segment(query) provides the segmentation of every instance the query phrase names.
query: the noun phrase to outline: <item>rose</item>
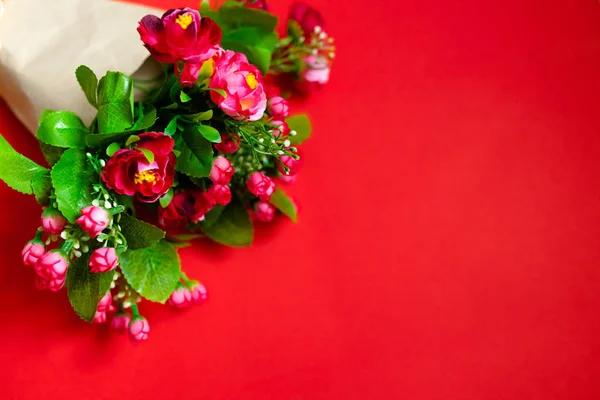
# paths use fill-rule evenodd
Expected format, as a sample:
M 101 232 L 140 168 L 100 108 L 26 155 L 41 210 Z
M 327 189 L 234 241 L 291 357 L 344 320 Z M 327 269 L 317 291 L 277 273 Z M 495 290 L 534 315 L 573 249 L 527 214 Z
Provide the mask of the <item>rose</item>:
M 125 333 L 127 330 L 127 328 L 131 318 L 128 314 L 124 313 L 117 313 L 113 318 L 110 325 L 112 329 L 119 333 Z
M 220 184 L 214 184 L 208 191 L 217 204 L 224 206 L 230 203 L 232 198 L 231 190 L 228 186 Z
M 174 229 L 178 228 L 187 223 L 194 223 L 203 219 L 207 212 L 214 207 L 215 201 L 211 195 L 206 191 L 190 190 L 176 193 L 168 207 L 164 208 L 159 208 L 158 215 L 159 224 L 165 228 Z
M 173 183 L 175 172 L 176 157 L 172 152 L 175 143 L 172 138 L 162 133 L 149 132 L 138 135 L 140 139 L 137 143 L 137 149 L 122 149 L 116 152 L 106 164 L 102 173 L 102 178 L 108 187 L 120 194 L 131 196 L 137 195 L 138 199 L 143 202 L 154 202 L 164 195 L 171 187 Z M 151 164 L 140 149 L 148 150 L 154 154 L 154 160 Z
M 284 155 L 279 158 L 282 165 L 278 165 L 279 171 L 284 175 L 293 176 L 297 174 L 302 166 L 302 161 L 293 157 Z M 285 167 L 289 170 L 285 171 L 284 167 Z
M 211 99 L 228 115 L 237 120 L 247 119 L 250 121 L 256 121 L 263 117 L 267 104 L 266 96 L 262 82 L 262 76 L 259 70 L 254 66 L 249 63 L 245 55 L 228 50 L 218 57 L 215 63 L 215 70 L 211 82 L 210 87 L 214 89 L 220 89 L 224 91 L 226 95 L 225 97 L 220 94 L 216 91 L 211 91 Z
M 255 204 L 254 210 L 255 218 L 262 222 L 269 222 L 273 221 L 275 214 L 275 207 L 269 203 L 262 201 Z
M 330 63 L 326 57 L 318 55 L 309 55 L 304 60 L 304 65 L 302 70 L 300 73 L 300 79 L 294 82 L 296 88 L 301 92 L 305 94 L 309 94 L 318 90 L 329 81 L 330 75 Z
M 38 261 L 34 267 L 39 279 L 36 280 L 36 286 L 41 289 L 49 289 L 56 292 L 61 289 L 64 285 L 68 268 L 68 262 L 66 254 L 62 249 L 55 249 L 44 254 Z
M 197 305 L 200 305 L 204 303 L 208 298 L 208 293 L 206 287 L 201 283 L 197 283 L 192 286 L 191 290 L 192 302 Z
M 132 341 L 137 342 L 147 340 L 150 331 L 150 327 L 148 321 L 144 317 L 138 316 L 132 319 L 129 323 L 128 328 L 129 336 Z
M 191 291 L 187 288 L 182 286 L 173 291 L 168 301 L 168 304 L 176 308 L 184 308 L 191 304 L 192 299 L 192 295 Z
M 183 68 L 182 72 L 179 78 L 181 85 L 187 87 L 191 87 L 195 84 L 198 79 L 199 74 L 202 64 L 192 64 L 186 63 Z
M 225 134 L 221 133 L 221 143 L 216 143 L 214 146 L 216 150 L 223 153 L 230 154 L 235 153 L 239 149 L 240 139 L 239 135 L 233 134 Z
M 115 269 L 118 263 L 118 259 L 115 248 L 104 247 L 95 250 L 91 255 L 89 264 L 90 268 L 90 272 L 94 273 L 107 272 Z
M 86 233 L 88 233 L 92 239 L 96 237 L 103 230 L 107 227 L 110 221 L 110 216 L 107 210 L 101 207 L 95 206 L 88 206 L 81 211 L 82 215 L 76 221 Z
M 211 18 L 205 17 L 201 18 L 199 12 L 190 8 L 168 10 L 161 18 L 151 15 L 147 15 L 139 22 L 138 31 L 146 47 L 157 61 L 173 64 L 181 60 L 190 63 L 199 63 L 212 57 L 217 51 L 217 45 L 221 42 L 222 32 L 220 28 Z
M 271 178 L 267 177 L 263 173 L 259 172 L 253 172 L 247 181 L 247 186 L 250 192 L 261 199 L 261 200 L 266 202 L 270 200 L 271 195 L 275 192 L 275 185 Z
M 63 231 L 67 221 L 58 210 L 52 207 L 48 207 L 42 214 L 41 219 L 41 223 L 43 228 L 46 233 L 54 235 L 58 235 Z
M 305 36 L 308 36 L 315 31 L 316 27 L 324 28 L 325 24 L 324 20 L 320 12 L 308 5 L 302 2 L 298 2 L 293 4 L 290 10 L 289 19 L 296 21 L 303 31 Z
M 268 100 L 268 106 L 270 114 L 275 118 L 282 119 L 289 115 L 289 107 L 287 101 L 283 98 L 279 96 L 275 96 Z
M 46 252 L 44 244 L 41 240 L 35 239 L 28 242 L 22 251 L 22 257 L 24 265 L 29 266 L 34 266 L 38 261 Z
M 235 172 L 229 160 L 222 156 L 215 157 L 214 163 L 212 169 L 210 173 L 210 178 L 214 183 L 218 183 L 226 185 L 230 182 Z

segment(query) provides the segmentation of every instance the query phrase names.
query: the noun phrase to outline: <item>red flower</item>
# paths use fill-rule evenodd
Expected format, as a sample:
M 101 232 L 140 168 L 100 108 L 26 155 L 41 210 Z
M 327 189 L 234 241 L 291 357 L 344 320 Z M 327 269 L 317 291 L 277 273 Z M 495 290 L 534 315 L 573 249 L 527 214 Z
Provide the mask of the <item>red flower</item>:
M 175 143 L 172 138 L 161 133 L 150 132 L 137 135 L 141 138 L 137 143 L 137 149 L 122 149 L 116 152 L 112 158 L 108 161 L 102 173 L 102 178 L 108 187 L 120 194 L 131 196 L 137 195 L 138 199 L 143 202 L 153 202 L 165 194 L 172 186 L 175 173 L 176 158 L 172 151 Z M 151 151 L 154 155 L 154 163 L 149 163 L 140 148 Z
M 305 36 L 307 36 L 314 32 L 316 27 L 324 28 L 325 23 L 323 18 L 320 12 L 310 6 L 302 2 L 298 2 L 293 4 L 289 15 L 289 19 L 294 20 L 298 23 L 304 32 Z
M 209 193 L 196 190 L 190 190 L 176 193 L 168 207 L 164 208 L 159 208 L 158 215 L 159 224 L 163 227 L 173 229 L 179 228 L 188 223 L 194 223 L 203 220 L 206 213 L 212 209 L 216 204 L 214 199 Z
M 139 23 L 138 32 L 146 47 L 157 61 L 173 64 L 180 60 L 196 64 L 211 58 L 217 51 L 217 45 L 221 42 L 222 32 L 220 28 L 212 19 L 207 17 L 201 18 L 199 12 L 190 8 L 168 10 L 160 19 L 153 15 L 146 15 Z
M 220 152 L 230 154 L 235 153 L 239 149 L 240 141 L 240 137 L 235 134 L 227 134 L 221 133 L 221 142 L 214 145 L 215 149 Z

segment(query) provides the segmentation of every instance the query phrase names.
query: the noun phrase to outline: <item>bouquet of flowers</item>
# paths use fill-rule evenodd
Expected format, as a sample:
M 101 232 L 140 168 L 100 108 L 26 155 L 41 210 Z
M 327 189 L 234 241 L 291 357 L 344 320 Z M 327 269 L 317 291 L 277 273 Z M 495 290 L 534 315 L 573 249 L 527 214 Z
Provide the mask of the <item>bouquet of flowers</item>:
M 46 110 L 40 120 L 37 137 L 50 168 L 42 167 L 18 153 L 0 136 L 0 178 L 17 191 L 34 196 L 43 208 L 40 229 L 22 251 L 23 263 L 34 270 L 36 287 L 57 292 L 66 286 L 72 307 L 82 319 L 100 324 L 110 319 L 112 327 L 138 341 L 148 338 L 149 325 L 137 306 L 144 299 L 180 308 L 205 302 L 208 290 L 198 281 L 189 279 L 181 268 L 176 249 L 197 237 L 206 237 L 224 245 L 236 247 L 252 245 L 254 222 L 269 223 L 279 211 L 296 222 L 297 209 L 281 187 L 294 181 L 301 165 L 298 148 L 310 135 L 310 122 L 305 115 L 289 116 L 288 102 L 281 93 L 281 84 L 309 94 L 327 82 L 334 53 L 333 40 L 325 33 L 320 13 L 304 4 L 293 5 L 285 37 L 276 34 L 278 19 L 267 11 L 264 1 L 228 1 L 219 7 L 203 2 L 200 12 L 189 8 L 168 10 L 161 18 L 149 14 L 139 22 L 138 31 L 144 46 L 162 67 L 162 73 L 151 80 L 138 80 L 119 72 L 108 72 L 99 79 L 89 67 L 79 66 L 75 75 L 89 103 L 98 110 L 94 121 L 87 127 L 74 112 Z M 134 101 L 134 90 L 145 93 L 141 101 Z

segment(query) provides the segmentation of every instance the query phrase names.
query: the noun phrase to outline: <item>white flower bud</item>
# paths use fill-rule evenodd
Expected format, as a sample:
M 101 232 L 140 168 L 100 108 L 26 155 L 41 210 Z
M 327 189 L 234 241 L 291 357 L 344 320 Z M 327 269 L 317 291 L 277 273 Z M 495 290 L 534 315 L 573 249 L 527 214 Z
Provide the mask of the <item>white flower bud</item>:
M 286 148 L 290 146 L 291 144 L 290 140 L 285 140 L 284 143 L 284 147 L 286 147 Z
M 104 167 L 106 166 L 106 162 L 104 160 L 100 160 L 100 164 L 103 168 Z
M 96 199 L 92 201 L 92 205 L 95 206 L 100 206 L 100 204 L 99 200 Z
M 289 133 L 290 136 L 296 136 L 297 134 L 298 133 L 294 130 L 291 130 Z

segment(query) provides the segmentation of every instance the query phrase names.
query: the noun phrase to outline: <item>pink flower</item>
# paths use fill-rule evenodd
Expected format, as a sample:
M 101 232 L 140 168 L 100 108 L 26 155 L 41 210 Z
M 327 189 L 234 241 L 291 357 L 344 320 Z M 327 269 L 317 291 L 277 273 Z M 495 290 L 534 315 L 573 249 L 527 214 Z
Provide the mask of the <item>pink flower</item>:
M 67 221 L 57 209 L 49 207 L 42 213 L 41 219 L 41 223 L 43 228 L 46 233 L 54 235 L 58 235 L 63 231 Z
M 110 220 L 110 216 L 108 212 L 104 208 L 96 206 L 88 206 L 82 210 L 82 216 L 75 221 L 80 225 L 83 230 L 89 234 L 92 239 L 94 238 L 108 226 Z
M 38 261 L 46 252 L 45 247 L 42 241 L 37 239 L 35 239 L 28 242 L 22 251 L 23 263 L 27 266 L 34 266 Z
M 106 312 L 96 311 L 92 322 L 97 324 L 101 324 L 106 322 L 107 318 Z
M 147 15 L 139 22 L 138 31 L 146 47 L 156 61 L 173 64 L 181 60 L 191 63 L 197 64 L 212 57 L 216 52 L 222 37 L 222 32 L 220 28 L 212 19 L 207 17 L 201 18 L 199 12 L 190 8 L 168 10 L 160 19 L 153 15 Z
M 311 55 L 304 59 L 304 67 L 300 74 L 300 79 L 294 82 L 296 88 L 305 94 L 309 94 L 318 90 L 329 81 L 330 75 L 330 64 L 326 57 Z
M 225 134 L 221 133 L 221 142 L 214 145 L 215 149 L 220 152 L 224 153 L 229 154 L 235 153 L 239 148 L 240 141 L 240 137 L 235 134 Z
M 272 136 L 276 137 L 276 138 L 280 136 L 282 137 L 286 137 L 290 134 L 290 129 L 287 123 L 281 120 L 274 120 L 269 122 L 271 123 L 269 124 L 276 125 L 276 129 L 275 127 L 271 132 Z
M 276 208 L 269 203 L 263 201 L 259 201 L 261 202 L 256 203 L 254 210 L 255 215 L 256 219 L 262 222 L 269 222 L 273 221 L 275 214 Z
M 53 291 L 57 291 L 61 289 L 64 284 L 68 268 L 68 262 L 67 257 L 64 251 L 59 249 L 55 249 L 48 252 L 41 256 L 35 266 L 36 273 L 40 279 L 36 284 L 43 288 L 48 288 Z
M 122 334 L 123 333 L 127 332 L 128 326 L 130 322 L 131 317 L 128 314 L 124 313 L 120 313 L 116 315 L 115 315 L 111 321 L 111 328 L 117 332 Z
M 282 183 L 287 184 L 292 184 L 296 183 L 297 179 L 297 175 L 289 175 L 281 174 L 277 177 Z
M 305 3 L 301 2 L 297 2 L 292 5 L 289 16 L 289 19 L 296 21 L 302 29 L 306 37 L 307 36 L 314 32 L 317 27 L 323 28 L 325 24 L 324 20 L 320 12 Z
M 249 64 L 245 55 L 228 50 L 217 59 L 215 65 L 215 71 L 212 78 L 210 87 L 214 89 L 220 89 L 225 91 L 225 97 L 215 91 L 211 91 L 211 99 L 228 115 L 237 120 L 244 120 L 255 121 L 262 118 L 266 109 L 267 101 L 262 81 L 262 76 L 259 70 L 254 66 Z
M 99 302 L 97 306 L 97 311 L 101 312 L 105 312 L 108 311 L 112 303 L 112 296 L 109 290 L 102 298 Z
M 192 295 L 189 289 L 182 286 L 177 289 L 173 291 L 168 301 L 168 304 L 176 308 L 184 308 L 188 306 L 192 300 Z
M 198 79 L 199 74 L 202 64 L 192 64 L 186 63 L 183 68 L 182 72 L 179 78 L 181 85 L 187 87 L 191 87 L 195 84 Z
M 148 321 L 144 317 L 138 316 L 129 321 L 128 328 L 129 336 L 131 340 L 137 342 L 147 340 L 150 331 L 150 327 Z
M 259 172 L 254 172 L 249 178 L 247 182 L 247 186 L 249 191 L 253 194 L 258 197 L 263 201 L 269 201 L 271 196 L 274 192 L 276 187 L 272 179 Z
M 279 119 L 283 119 L 289 115 L 289 107 L 287 101 L 283 97 L 277 96 L 269 99 L 268 104 L 270 114 L 274 117 Z
M 278 168 L 283 175 L 287 175 L 292 176 L 296 175 L 299 171 L 302 165 L 301 159 L 296 160 L 296 159 L 290 156 L 280 156 L 280 160 L 283 165 L 278 164 Z M 283 167 L 283 166 L 289 168 L 287 173 Z
M 226 185 L 219 184 L 215 184 L 210 188 L 208 190 L 209 194 L 213 197 L 217 204 L 224 206 L 231 202 L 232 196 L 230 188 Z
M 89 266 L 91 267 L 90 270 L 93 273 L 107 272 L 115 269 L 118 264 L 118 259 L 115 248 L 103 247 L 95 250 L 92 254 L 90 258 Z
M 228 184 L 233 176 L 235 172 L 229 160 L 222 156 L 219 156 L 215 158 L 213 167 L 210 173 L 210 179 L 214 182 L 212 183 Z
M 191 290 L 192 302 L 197 305 L 200 305 L 204 303 L 208 298 L 208 293 L 206 288 L 202 283 L 198 283 L 193 286 Z

